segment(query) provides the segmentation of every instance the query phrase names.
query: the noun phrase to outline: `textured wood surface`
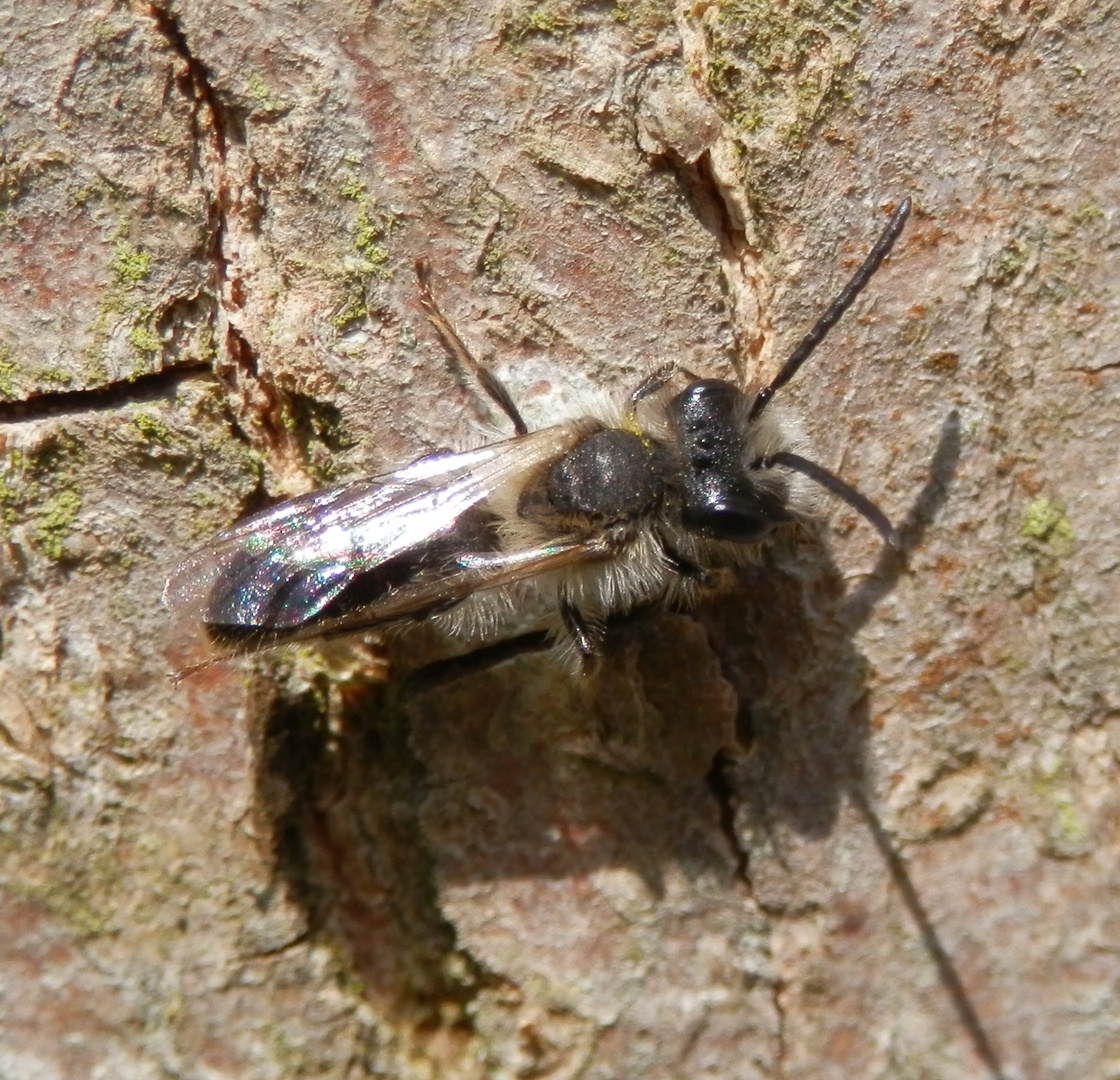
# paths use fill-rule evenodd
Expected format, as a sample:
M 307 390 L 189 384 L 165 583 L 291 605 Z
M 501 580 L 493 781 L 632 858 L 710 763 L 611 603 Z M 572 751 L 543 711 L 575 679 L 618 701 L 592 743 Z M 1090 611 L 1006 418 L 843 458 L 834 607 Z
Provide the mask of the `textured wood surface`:
M 1117 12 L 1101 3 L 648 2 L 112 3 L 0 6 L 0 1078 L 277 1077 L 884 1078 L 1109 1077 L 1120 1069 L 1120 663 L 1120 421 Z M 819 533 L 771 549 L 734 592 L 694 614 L 652 614 L 617 627 L 601 673 L 575 679 L 534 654 L 436 682 L 407 674 L 442 648 L 433 636 L 241 661 L 172 684 L 162 580 L 192 547 L 262 500 L 385 469 L 438 447 L 477 445 L 503 423 L 450 368 L 419 307 L 410 265 L 427 254 L 444 308 L 537 426 L 566 415 L 589 386 L 629 387 L 666 358 L 703 373 L 763 377 L 801 337 L 905 194 L 916 210 L 894 256 L 789 391 L 818 457 L 904 522 L 907 557 L 884 556 L 871 529 L 842 507 L 826 505 Z

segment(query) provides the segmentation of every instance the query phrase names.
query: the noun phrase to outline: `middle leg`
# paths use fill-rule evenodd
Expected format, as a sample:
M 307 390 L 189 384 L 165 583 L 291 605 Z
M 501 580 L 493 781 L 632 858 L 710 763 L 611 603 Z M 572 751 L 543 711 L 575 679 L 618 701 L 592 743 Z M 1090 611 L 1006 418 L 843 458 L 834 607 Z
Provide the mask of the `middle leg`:
M 602 629 L 586 620 L 574 603 L 568 597 L 562 597 L 559 604 L 561 618 L 580 655 L 584 670 L 595 659 L 602 643 Z

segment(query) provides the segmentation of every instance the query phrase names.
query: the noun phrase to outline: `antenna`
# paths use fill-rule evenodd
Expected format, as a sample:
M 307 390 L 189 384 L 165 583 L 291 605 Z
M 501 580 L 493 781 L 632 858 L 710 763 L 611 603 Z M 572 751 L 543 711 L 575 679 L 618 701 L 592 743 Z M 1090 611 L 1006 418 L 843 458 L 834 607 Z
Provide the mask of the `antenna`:
M 783 466 L 804 475 L 844 501 L 874 526 L 886 544 L 895 550 L 899 547 L 900 541 L 898 533 L 884 512 L 868 498 L 822 466 L 797 454 L 789 452 L 778 452 L 757 461 L 755 467 L 768 468 Z
M 901 233 L 911 210 L 911 199 L 907 196 L 898 208 L 860 267 L 829 307 L 790 355 L 772 382 L 760 391 L 753 404 L 750 416 L 752 420 L 759 415 L 777 390 L 788 383 L 869 282 L 888 254 Z

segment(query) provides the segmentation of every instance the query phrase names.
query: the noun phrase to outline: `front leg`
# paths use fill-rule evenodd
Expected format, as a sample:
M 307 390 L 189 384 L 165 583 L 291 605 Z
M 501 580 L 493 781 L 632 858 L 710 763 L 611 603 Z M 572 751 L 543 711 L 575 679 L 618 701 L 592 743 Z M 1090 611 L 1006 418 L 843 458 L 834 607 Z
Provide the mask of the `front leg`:
M 686 580 L 702 587 L 710 586 L 716 578 L 716 574 L 712 570 L 702 567 L 693 560 L 683 555 L 675 549 L 669 540 L 658 531 L 654 531 L 654 536 L 664 558 L 673 573 Z
M 602 628 L 587 621 L 579 610 L 569 598 L 562 596 L 559 606 L 561 618 L 580 655 L 582 669 L 586 672 L 597 657 L 602 644 L 603 634 Z

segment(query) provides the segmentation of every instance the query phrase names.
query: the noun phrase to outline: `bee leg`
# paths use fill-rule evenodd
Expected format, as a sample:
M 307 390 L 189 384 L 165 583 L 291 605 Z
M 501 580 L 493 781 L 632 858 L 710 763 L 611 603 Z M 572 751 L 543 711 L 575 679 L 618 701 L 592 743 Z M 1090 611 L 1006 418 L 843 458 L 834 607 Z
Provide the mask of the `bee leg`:
M 698 375 L 674 361 L 670 361 L 658 368 L 639 384 L 629 396 L 629 405 L 631 410 L 643 399 L 657 392 L 669 382 L 678 373 L 683 375 L 690 381 L 699 381 Z
M 656 538 L 664 558 L 672 571 L 681 576 L 702 585 L 708 584 L 712 578 L 712 573 L 695 562 L 676 551 L 664 537 L 658 534 Z
M 461 367 L 475 376 L 483 390 L 491 399 L 509 418 L 517 435 L 527 434 L 528 428 L 507 390 L 490 370 L 474 359 L 452 325 L 442 313 L 431 290 L 431 267 L 427 259 L 419 258 L 415 261 L 415 270 L 422 307 L 446 350 Z
M 401 684 L 407 693 L 419 693 L 450 683 L 457 679 L 491 669 L 506 661 L 520 656 L 543 652 L 553 647 L 555 643 L 546 632 L 538 631 L 524 634 L 514 638 L 481 647 L 463 655 L 433 661 L 417 669 L 404 673 Z
M 602 630 L 588 623 L 575 605 L 567 597 L 560 600 L 560 615 L 565 627 L 572 638 L 579 652 L 585 672 L 591 662 L 596 658 L 602 637 Z
M 678 369 L 676 362 L 668 362 L 660 367 L 645 379 L 631 394 L 629 399 L 631 407 L 635 406 L 643 399 L 655 393 L 670 381 Z

